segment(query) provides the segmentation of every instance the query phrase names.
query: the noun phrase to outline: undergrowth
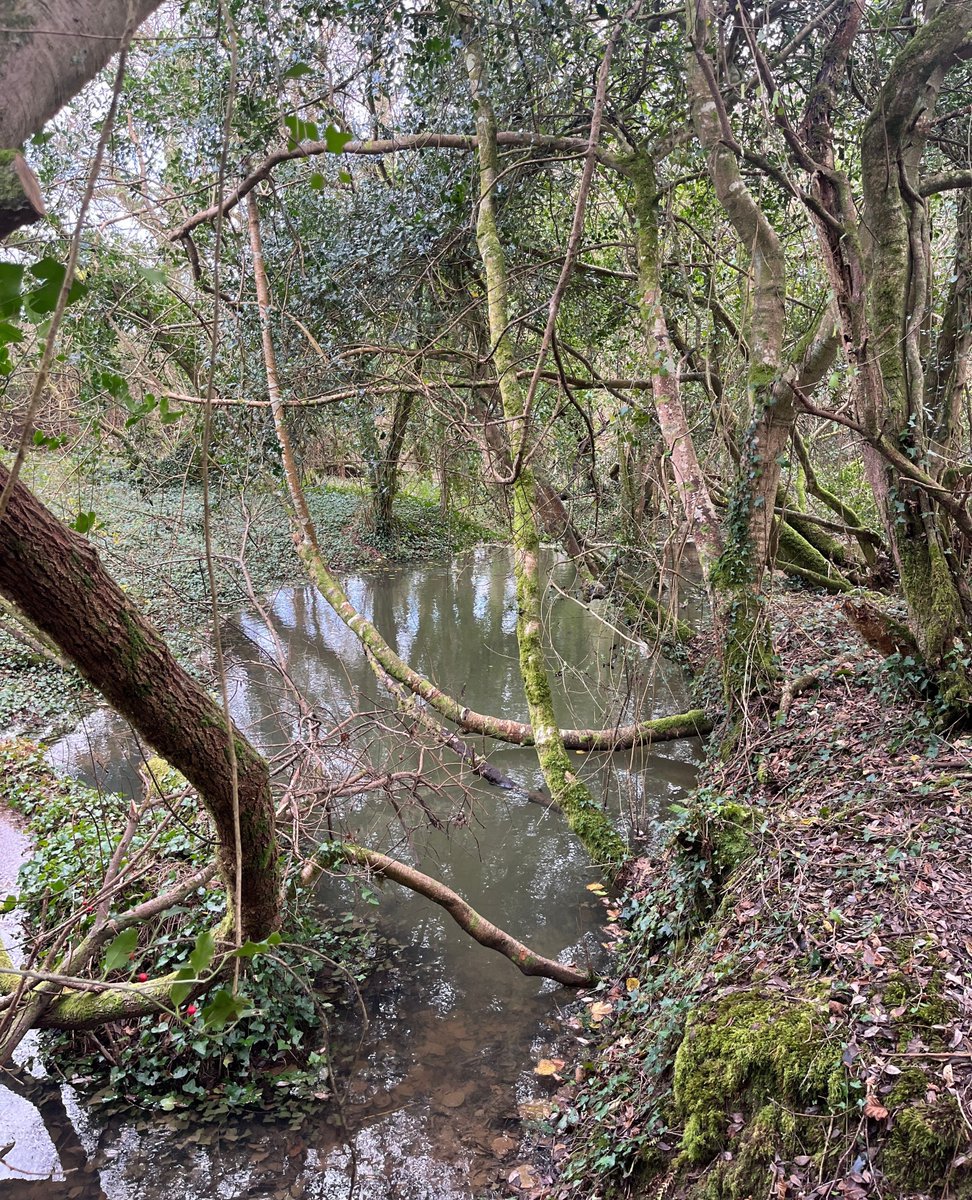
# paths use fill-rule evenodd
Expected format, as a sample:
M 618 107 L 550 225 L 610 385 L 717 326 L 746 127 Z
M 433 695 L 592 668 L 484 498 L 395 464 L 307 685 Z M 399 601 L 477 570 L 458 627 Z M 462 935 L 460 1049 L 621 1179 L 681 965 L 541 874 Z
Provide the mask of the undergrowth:
M 332 1094 L 329 1030 L 332 1019 L 353 1001 L 361 985 L 380 964 L 380 948 L 371 922 L 362 920 L 353 909 L 325 915 L 297 887 L 291 887 L 281 936 L 242 960 L 234 1021 L 210 1020 L 212 1000 L 225 981 L 171 1011 L 102 1028 L 96 1034 L 48 1032 L 42 1038 L 43 1059 L 49 1072 L 65 1071 L 65 1078 L 108 1109 L 156 1110 L 200 1122 L 271 1105 L 279 1116 L 318 1105 Z M 54 776 L 37 746 L 23 742 L 0 743 L 4 801 L 25 817 L 36 854 L 21 868 L 17 894 L 3 904 L 23 914 L 29 947 L 42 952 L 65 927 L 82 936 L 94 921 L 94 901 L 129 811 L 128 800 L 96 791 L 76 779 Z M 210 862 L 213 842 L 209 820 L 184 780 L 158 760 L 149 760 L 164 791 L 142 807 L 137 828 L 125 855 L 128 882 L 110 896 L 111 912 L 119 912 L 156 895 Z M 199 938 L 221 922 L 226 898 L 217 880 L 141 929 L 122 965 L 115 965 L 110 950 L 95 975 L 123 983 L 157 977 L 184 966 Z
M 580 1039 L 582 1084 L 561 1089 L 553 1117 L 533 1135 L 545 1182 L 532 1198 L 744 1200 L 753 1196 L 956 1197 L 972 1195 L 972 1107 L 972 948 L 968 941 L 972 896 L 964 866 L 972 856 L 972 741 L 939 735 L 899 668 L 848 642 L 848 627 L 835 623 L 830 601 L 792 599 L 780 627 L 781 662 L 790 677 L 845 654 L 857 669 L 821 672 L 818 688 L 798 697 L 785 721 L 762 718 L 729 759 L 710 759 L 701 788 L 680 813 L 663 856 L 636 863 L 623 896 L 608 903 L 615 960 L 610 976 L 570 1023 Z

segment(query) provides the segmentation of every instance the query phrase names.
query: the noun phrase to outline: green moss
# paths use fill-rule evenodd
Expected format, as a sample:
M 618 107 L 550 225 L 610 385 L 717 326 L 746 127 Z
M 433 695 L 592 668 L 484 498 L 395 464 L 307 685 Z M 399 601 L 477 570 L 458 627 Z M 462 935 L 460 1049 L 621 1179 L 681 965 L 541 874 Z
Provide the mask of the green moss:
M 737 802 L 723 802 L 715 816 L 709 819 L 707 832 L 710 845 L 709 858 L 714 878 L 720 883 L 727 879 L 734 869 L 752 853 L 754 821 L 753 810 Z
M 781 522 L 778 526 L 778 541 L 777 562 L 783 569 L 796 573 L 810 583 L 835 593 L 841 593 L 853 590 L 851 585 L 833 566 L 826 556 L 801 532 L 787 522 Z
M 815 1106 L 825 1110 L 840 1102 L 845 1085 L 838 1047 L 827 1044 L 825 1021 L 818 1007 L 808 1002 L 792 1002 L 750 991 L 721 998 L 705 1016 L 692 1020 L 676 1056 L 673 1093 L 677 1115 L 685 1122 L 681 1147 L 686 1162 L 697 1165 L 711 1160 L 725 1145 L 727 1120 L 732 1111 L 759 1115 L 768 1104 L 802 1111 Z M 776 1123 L 772 1139 L 764 1119 L 759 1137 L 753 1137 L 747 1170 L 755 1170 L 760 1162 L 772 1162 L 772 1153 L 784 1148 L 790 1135 Z
M 965 1127 L 956 1098 L 946 1094 L 933 1104 L 922 1102 L 893 1112 L 893 1125 L 880 1163 L 889 1183 L 895 1190 L 908 1192 L 915 1191 L 927 1192 L 941 1183 L 948 1173 L 952 1161 L 965 1139 Z M 922 1075 L 923 1088 L 927 1082 Z
M 702 1178 L 699 1187 L 692 1193 L 700 1200 L 734 1200 L 738 1197 L 753 1197 L 769 1195 L 773 1181 L 771 1166 L 780 1146 L 793 1143 L 796 1123 L 792 1115 L 775 1104 L 770 1103 L 763 1106 L 732 1144 L 732 1158 L 716 1163 Z

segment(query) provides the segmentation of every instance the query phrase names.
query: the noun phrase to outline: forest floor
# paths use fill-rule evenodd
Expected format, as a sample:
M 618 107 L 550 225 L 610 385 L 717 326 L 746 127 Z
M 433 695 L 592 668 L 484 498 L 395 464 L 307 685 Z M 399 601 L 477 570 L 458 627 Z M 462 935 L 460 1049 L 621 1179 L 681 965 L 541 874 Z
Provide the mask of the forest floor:
M 538 1198 L 679 1197 L 942 1197 L 972 1193 L 972 737 L 936 732 L 913 686 L 919 675 L 910 663 L 885 664 L 858 639 L 833 598 L 784 592 L 773 615 L 784 678 L 819 672 L 818 682 L 793 700 L 787 719 L 756 714 L 731 758 L 711 760 L 662 858 L 637 862 L 623 894 L 604 899 L 615 966 L 611 977 L 581 1000 L 569 1022 L 577 1041 L 577 1061 L 559 1065 L 558 1077 L 581 1081 L 562 1087 L 511 1165 L 503 1194 Z

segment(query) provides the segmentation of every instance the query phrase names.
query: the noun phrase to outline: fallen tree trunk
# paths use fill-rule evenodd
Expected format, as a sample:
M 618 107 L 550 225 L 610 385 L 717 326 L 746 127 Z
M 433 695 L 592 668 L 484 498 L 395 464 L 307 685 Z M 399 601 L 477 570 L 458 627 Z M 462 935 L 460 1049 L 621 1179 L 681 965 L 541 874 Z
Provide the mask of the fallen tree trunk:
M 590 970 L 584 971 L 570 964 L 561 963 L 538 954 L 483 917 L 455 892 L 439 881 L 395 859 L 352 843 L 330 844 L 323 848 L 318 860 L 304 868 L 303 878 L 306 883 L 312 882 L 335 857 L 350 864 L 367 867 L 374 874 L 390 880 L 426 897 L 445 909 L 463 930 L 482 945 L 507 957 L 524 975 L 549 978 L 565 986 L 582 987 L 593 983 L 595 977 Z
M 478 776 L 493 785 L 523 796 L 532 802 L 549 807 L 558 807 L 552 797 L 525 787 L 506 775 L 455 734 L 444 727 L 419 707 L 415 696 L 390 676 L 370 653 L 366 651 L 368 662 L 379 681 L 394 698 L 399 711 L 403 718 L 416 723 L 428 732 L 432 738 L 449 749 Z

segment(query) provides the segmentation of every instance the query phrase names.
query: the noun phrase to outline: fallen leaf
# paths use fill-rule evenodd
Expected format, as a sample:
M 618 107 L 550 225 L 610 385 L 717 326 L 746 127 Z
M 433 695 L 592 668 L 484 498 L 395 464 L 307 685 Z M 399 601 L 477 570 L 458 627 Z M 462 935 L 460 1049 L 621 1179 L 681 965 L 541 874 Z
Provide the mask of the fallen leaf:
M 539 1182 L 539 1176 L 533 1167 L 528 1164 L 521 1164 L 512 1171 L 507 1179 L 509 1183 L 521 1189 L 528 1189 L 537 1186 Z
M 600 1022 L 613 1011 L 613 1005 L 609 1003 L 601 1001 L 597 1001 L 590 1005 L 589 1010 L 592 1021 L 596 1024 Z
M 593 882 L 585 886 L 587 890 L 601 896 L 606 895 L 606 890 L 603 884 L 597 882 Z
M 538 1061 L 534 1069 L 534 1073 L 540 1076 L 555 1076 L 565 1065 L 565 1060 L 544 1058 Z
M 882 1105 L 873 1097 L 868 1097 L 863 1107 L 863 1112 L 864 1116 L 874 1120 L 883 1120 L 887 1118 L 889 1114 L 888 1109 Z
M 632 992 L 640 988 L 640 979 L 633 977 L 629 977 L 626 981 L 626 987 L 628 992 Z

